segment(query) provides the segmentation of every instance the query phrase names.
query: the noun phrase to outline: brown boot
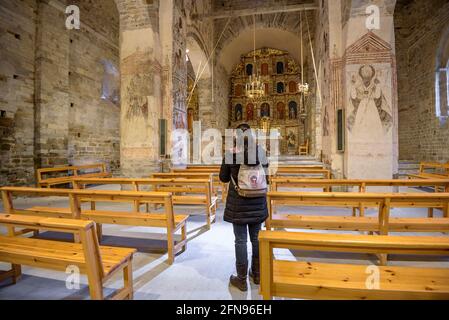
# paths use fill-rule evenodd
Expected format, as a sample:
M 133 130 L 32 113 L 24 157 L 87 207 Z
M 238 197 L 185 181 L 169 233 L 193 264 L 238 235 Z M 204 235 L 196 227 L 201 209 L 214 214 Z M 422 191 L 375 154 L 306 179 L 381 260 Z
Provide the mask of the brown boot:
M 237 272 L 237 276 L 232 275 L 230 278 L 230 285 L 231 285 L 239 289 L 240 291 L 245 292 L 248 290 L 247 279 L 248 266 L 247 264 L 243 264 L 241 265 L 236 265 Z
M 257 259 L 252 258 L 252 266 L 249 273 L 250 277 L 253 280 L 254 284 L 259 285 L 260 283 L 260 266 L 258 257 Z

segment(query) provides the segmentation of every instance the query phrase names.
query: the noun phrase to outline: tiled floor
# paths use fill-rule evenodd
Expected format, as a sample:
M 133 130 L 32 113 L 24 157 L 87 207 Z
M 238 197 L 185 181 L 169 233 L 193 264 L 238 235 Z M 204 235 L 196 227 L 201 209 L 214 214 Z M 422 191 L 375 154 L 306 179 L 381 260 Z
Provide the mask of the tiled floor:
M 258 287 L 252 284 L 248 293 L 243 293 L 228 286 L 229 275 L 234 271 L 234 252 L 232 226 L 222 221 L 223 205 L 218 212 L 218 220 L 209 231 L 205 228 L 205 217 L 198 208 L 177 208 L 177 212 L 188 212 L 194 214 L 188 221 L 188 247 L 186 252 L 176 257 L 175 263 L 171 266 L 166 263 L 167 255 L 158 249 L 165 246 L 162 229 L 104 225 L 104 245 L 114 245 L 139 248 L 133 260 L 135 299 L 194 299 L 198 300 L 219 299 L 223 300 L 238 299 L 261 299 L 258 293 Z M 66 288 L 67 273 L 31 268 L 23 266 L 24 276 L 18 284 L 12 286 L 7 283 L 0 284 L 0 299 L 89 299 L 85 276 L 81 278 L 82 285 L 79 290 L 70 290 Z M 348 263 L 356 263 L 369 264 L 375 262 L 375 257 L 366 255 L 333 255 L 317 253 L 307 253 L 308 260 L 315 260 L 325 258 L 331 261 L 340 261 L 344 260 Z M 416 262 L 417 257 L 401 258 L 392 255 L 390 264 L 409 264 L 411 259 L 414 264 L 440 266 L 444 264 L 449 266 L 449 260 L 430 261 L 422 260 Z M 26 207 L 37 205 L 66 206 L 60 199 L 50 198 L 48 199 L 19 199 L 15 202 Z M 275 255 L 287 259 L 304 259 L 305 253 L 297 253 L 286 250 L 278 250 Z M 302 213 L 342 214 L 340 210 L 310 208 L 301 210 Z M 395 215 L 426 216 L 426 210 L 415 209 L 406 211 L 402 210 L 395 210 Z M 121 285 L 121 275 L 107 283 L 107 293 Z M 299 208 L 284 208 L 283 211 L 298 212 Z M 0 270 L 6 270 L 8 265 L 0 263 Z M 59 237 L 54 234 L 47 234 L 46 237 Z M 421 192 L 414 189 L 412 191 Z

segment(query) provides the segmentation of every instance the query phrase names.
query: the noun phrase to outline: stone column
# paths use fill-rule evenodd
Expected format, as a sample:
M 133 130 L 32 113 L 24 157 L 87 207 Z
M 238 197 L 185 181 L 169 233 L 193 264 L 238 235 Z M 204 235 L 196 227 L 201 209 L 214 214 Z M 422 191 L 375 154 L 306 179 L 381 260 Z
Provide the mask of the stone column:
M 366 26 L 367 15 L 365 13 L 366 8 L 373 3 L 369 1 L 354 2 L 343 22 L 345 50 L 342 66 L 343 101 L 346 117 L 345 177 L 349 179 L 391 179 L 398 171 L 398 131 L 396 70 L 394 48 L 395 46 L 393 20 L 394 2 L 386 0 L 378 3 L 380 11 L 380 29 L 368 30 Z
M 162 109 L 161 102 L 161 81 L 160 44 L 157 21 L 156 23 L 150 13 L 155 10 L 154 5 L 147 5 L 139 1 L 129 1 L 118 7 L 121 14 L 121 37 L 120 41 L 121 67 L 121 172 L 124 177 L 147 177 L 153 172 L 160 170 L 159 161 L 159 145 L 158 122 Z

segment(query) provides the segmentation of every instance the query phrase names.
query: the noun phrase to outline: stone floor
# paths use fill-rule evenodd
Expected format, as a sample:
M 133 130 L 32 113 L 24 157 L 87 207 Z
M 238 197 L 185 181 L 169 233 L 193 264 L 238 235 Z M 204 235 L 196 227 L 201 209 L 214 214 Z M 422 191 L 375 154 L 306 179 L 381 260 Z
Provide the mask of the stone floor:
M 209 232 L 205 227 L 205 214 L 196 208 L 177 207 L 175 212 L 192 214 L 188 222 L 188 247 L 186 252 L 176 257 L 175 263 L 171 266 L 166 263 L 167 255 L 161 249 L 167 244 L 163 241 L 165 237 L 161 229 L 104 225 L 104 240 L 102 244 L 137 248 L 138 252 L 133 259 L 135 299 L 192 299 L 201 300 L 218 299 L 222 300 L 243 299 L 262 299 L 258 293 L 258 287 L 252 284 L 247 294 L 228 287 L 228 277 L 234 270 L 234 255 L 232 225 L 222 221 L 223 206 L 220 206 L 217 221 Z M 39 269 L 23 266 L 24 275 L 21 281 L 13 286 L 8 283 L 0 283 L 0 299 L 89 299 L 86 277 L 81 276 L 81 289 L 67 290 L 65 281 L 67 277 L 65 273 Z M 347 263 L 372 264 L 376 261 L 374 256 L 362 255 L 310 253 L 292 252 L 288 250 L 277 250 L 276 254 L 277 258 L 292 260 L 302 260 L 306 258 L 312 261 L 326 259 L 326 261 L 343 261 Z M 405 257 L 391 256 L 390 265 L 401 265 L 406 264 L 449 267 L 449 259 L 431 259 L 432 261 L 416 257 Z M 36 205 L 66 206 L 66 201 L 56 198 L 39 199 L 16 199 L 17 206 L 28 207 Z M 290 208 L 283 208 L 282 211 L 322 214 L 341 214 L 344 209 Z M 417 209 L 407 210 L 402 209 L 393 211 L 395 216 L 405 215 L 410 216 L 426 216 L 426 210 Z M 121 274 L 107 283 L 107 294 L 121 285 Z M 63 238 L 65 236 L 47 233 L 44 238 Z M 0 270 L 7 270 L 8 265 L 0 263 Z M 106 208 L 113 206 L 115 210 L 117 205 L 102 205 Z M 411 192 L 423 192 L 411 188 Z M 368 211 L 368 215 L 376 213 Z M 431 234 L 442 236 L 444 234 Z

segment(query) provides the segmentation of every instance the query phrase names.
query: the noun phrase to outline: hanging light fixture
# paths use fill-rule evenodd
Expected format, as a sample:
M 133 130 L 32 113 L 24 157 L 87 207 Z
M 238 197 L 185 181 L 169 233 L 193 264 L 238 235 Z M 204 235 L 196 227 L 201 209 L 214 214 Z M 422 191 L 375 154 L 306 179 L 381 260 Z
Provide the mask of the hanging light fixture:
M 254 28 L 253 33 L 253 39 L 254 49 L 253 53 L 254 61 L 252 73 L 249 77 L 248 81 L 245 86 L 246 96 L 250 99 L 256 100 L 262 98 L 265 94 L 265 86 L 261 79 L 256 67 L 256 26 L 255 15 L 253 15 Z
M 309 96 L 309 84 L 304 82 L 304 67 L 303 48 L 303 32 L 302 15 L 302 11 L 300 11 L 300 28 L 301 54 L 301 81 L 298 85 L 298 91 L 305 96 Z

